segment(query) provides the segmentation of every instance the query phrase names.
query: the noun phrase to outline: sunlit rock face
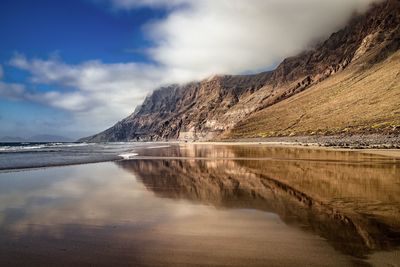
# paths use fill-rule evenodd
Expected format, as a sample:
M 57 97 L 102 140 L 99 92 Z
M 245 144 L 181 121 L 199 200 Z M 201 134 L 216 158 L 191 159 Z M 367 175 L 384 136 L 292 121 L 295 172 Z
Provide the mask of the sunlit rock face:
M 82 139 L 82 141 L 115 141 L 138 140 L 208 140 L 221 136 L 228 132 L 240 122 L 245 122 L 249 115 L 282 101 L 316 85 L 330 77 L 347 69 L 351 66 L 360 72 L 364 72 L 375 64 L 381 62 L 399 49 L 400 27 L 400 2 L 395 0 L 388 0 L 372 7 L 366 14 L 354 17 L 345 28 L 331 35 L 329 39 L 304 52 L 297 56 L 285 59 L 275 70 L 254 75 L 218 75 L 202 81 L 181 85 L 172 85 L 155 90 L 132 115 L 122 120 L 102 133 Z
M 243 109 L 243 112 L 235 113 L 230 110 L 239 103 L 240 98 L 248 96 L 265 85 L 272 73 L 267 72 L 261 74 L 245 76 L 216 76 L 210 79 L 199 82 L 195 82 L 185 85 L 174 85 L 162 88 L 155 91 L 149 96 L 144 101 L 140 108 L 133 114 L 106 131 L 95 136 L 83 139 L 89 141 L 146 140 L 169 140 L 173 139 L 188 140 L 199 140 L 209 139 L 225 130 L 226 128 L 234 125 L 238 118 L 240 116 L 255 109 L 255 107 Z

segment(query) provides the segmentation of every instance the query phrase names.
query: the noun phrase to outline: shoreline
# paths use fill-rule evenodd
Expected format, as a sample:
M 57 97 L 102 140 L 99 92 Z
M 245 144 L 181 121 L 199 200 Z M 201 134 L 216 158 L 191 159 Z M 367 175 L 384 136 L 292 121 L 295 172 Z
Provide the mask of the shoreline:
M 244 138 L 208 141 L 183 141 L 171 142 L 174 143 L 209 144 L 220 145 L 262 145 L 282 147 L 305 148 L 321 149 L 335 151 L 352 151 L 360 153 L 364 153 L 373 154 L 391 157 L 400 158 L 400 135 L 393 135 L 370 134 L 368 135 L 345 135 L 323 136 L 303 136 L 281 137 L 251 138 Z
M 249 138 L 226 139 L 226 141 L 231 142 L 259 142 L 282 143 L 287 143 L 307 145 L 315 145 L 325 147 L 334 147 L 358 149 L 370 148 L 374 148 L 381 149 L 379 148 L 390 149 L 400 149 L 400 135 L 392 134 L 387 135 L 377 134 L 366 134 L 348 135 L 345 134 L 341 135 L 324 136 L 322 135 L 302 136 L 285 136 L 281 137 Z M 218 140 L 223 142 L 225 140 Z
M 396 158 L 400 158 L 400 148 L 391 148 L 389 149 L 384 147 L 376 148 L 352 148 L 340 147 L 330 146 L 332 147 L 324 146 L 319 145 L 321 144 L 313 143 L 275 142 L 270 142 L 266 141 L 260 142 L 228 141 L 218 141 L 212 142 L 199 142 L 183 143 L 186 144 L 197 144 L 201 145 L 201 144 L 224 145 L 261 145 L 273 147 L 286 147 L 291 148 L 314 149 L 318 149 L 328 151 L 346 151 L 362 153 L 367 154 L 372 154 L 390 157 Z
M 145 143 L 161 144 L 168 145 L 166 144 L 177 145 L 210 145 L 233 146 L 253 146 L 280 147 L 292 148 L 311 149 L 316 149 L 328 151 L 347 151 L 366 154 L 371 154 L 389 157 L 397 159 L 400 159 L 400 147 L 390 147 L 386 144 L 359 148 L 355 146 L 332 146 L 334 145 L 327 146 L 323 144 L 315 142 L 303 142 L 292 140 L 295 138 L 287 138 L 268 138 L 246 139 L 229 140 L 207 141 L 165 141 L 147 142 Z M 111 162 L 127 160 L 121 157 L 107 160 L 98 160 L 79 162 L 44 165 L 28 166 L 20 166 L 12 168 L 0 168 L 0 173 L 16 172 L 21 171 L 28 171 L 38 169 L 57 167 L 64 167 L 76 165 L 80 165 Z M 129 158 L 129 160 L 143 159 L 142 155 L 138 154 L 133 157 Z M 147 159 L 160 159 L 165 157 L 145 157 Z M 152 149 L 150 148 L 143 147 L 139 149 Z
M 39 165 L 30 167 L 30 166 L 15 167 L 9 168 L 0 168 L 0 174 L 3 173 L 21 172 L 25 171 L 38 170 L 50 168 L 63 167 L 75 166 L 80 165 L 86 165 L 93 164 L 106 163 L 119 161 L 124 159 L 110 159 L 112 160 L 96 161 L 87 161 L 71 163 L 52 164 L 44 165 Z

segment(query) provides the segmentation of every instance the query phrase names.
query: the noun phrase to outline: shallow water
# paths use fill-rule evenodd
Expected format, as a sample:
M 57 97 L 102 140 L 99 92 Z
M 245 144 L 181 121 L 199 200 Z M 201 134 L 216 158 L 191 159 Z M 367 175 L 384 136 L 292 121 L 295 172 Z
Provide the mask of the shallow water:
M 33 168 L 55 166 L 59 166 L 79 164 L 111 161 L 130 157 L 134 149 L 142 147 L 151 147 L 155 144 L 132 142 L 110 143 L 65 143 L 43 142 L 25 142 L 21 143 L 0 143 L 0 171 L 5 170 Z
M 400 160 L 393 158 L 363 153 L 300 148 L 287 148 L 247 145 L 170 145 L 150 149 L 136 148 L 137 159 L 112 162 L 24 171 L 0 173 L 0 266 L 33 266 L 65 265 L 142 266 L 382 266 L 400 263 Z

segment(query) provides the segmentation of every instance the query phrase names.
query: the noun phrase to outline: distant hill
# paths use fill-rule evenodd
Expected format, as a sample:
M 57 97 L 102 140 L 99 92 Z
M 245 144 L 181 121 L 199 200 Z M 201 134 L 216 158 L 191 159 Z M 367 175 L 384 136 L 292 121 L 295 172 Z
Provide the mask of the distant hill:
M 13 137 L 7 136 L 0 138 L 0 142 L 69 142 L 74 141 L 66 137 L 54 135 L 36 135 L 29 138 Z
M 183 85 L 172 85 L 154 91 L 133 114 L 101 133 L 82 139 L 82 141 L 169 140 L 191 140 L 230 139 L 279 136 L 352 134 L 359 133 L 400 134 L 400 0 L 387 0 L 374 5 L 364 14 L 354 16 L 343 29 L 333 34 L 326 40 L 313 48 L 298 55 L 284 60 L 275 70 L 254 75 L 224 75 Z
M 74 141 L 68 138 L 63 136 L 53 135 L 36 135 L 29 138 L 29 141 L 40 142 L 69 142 Z
M 0 140 L 0 142 L 26 142 L 26 139 L 20 137 L 16 137 L 6 136 L 5 137 L 1 137 Z

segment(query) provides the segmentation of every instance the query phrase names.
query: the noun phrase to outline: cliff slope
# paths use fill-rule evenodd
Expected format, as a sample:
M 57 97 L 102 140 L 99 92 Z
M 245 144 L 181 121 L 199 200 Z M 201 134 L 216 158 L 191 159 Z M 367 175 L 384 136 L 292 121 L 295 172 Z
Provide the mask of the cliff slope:
M 218 138 L 232 138 L 278 136 L 319 133 L 324 134 L 379 131 L 388 132 L 398 132 L 400 127 L 399 89 L 400 4 L 400 0 L 388 0 L 371 7 L 367 13 L 353 17 L 346 27 L 330 36 L 326 41 L 297 56 L 285 59 L 275 70 L 254 75 L 225 75 L 183 85 L 172 85 L 155 90 L 134 113 L 102 133 L 82 139 L 82 141 L 167 140 L 206 140 Z

